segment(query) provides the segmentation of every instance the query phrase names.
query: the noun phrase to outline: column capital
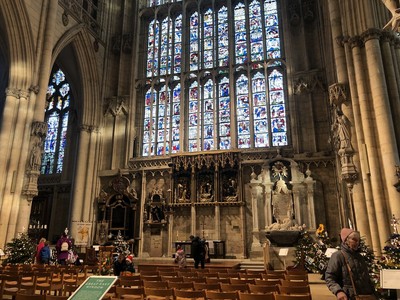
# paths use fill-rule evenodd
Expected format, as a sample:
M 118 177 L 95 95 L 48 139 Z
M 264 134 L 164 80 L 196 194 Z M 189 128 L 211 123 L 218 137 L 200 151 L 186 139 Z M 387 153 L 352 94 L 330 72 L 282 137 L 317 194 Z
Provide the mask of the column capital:
M 341 107 L 341 104 L 349 102 L 348 84 L 340 83 L 335 83 L 329 86 L 329 97 L 330 103 L 331 105 L 335 105 L 337 107 Z
M 365 43 L 370 40 L 375 39 L 380 39 L 382 35 L 382 31 L 379 29 L 372 28 L 367 30 L 361 34 L 361 37 L 364 43 Z
M 98 126 L 83 124 L 79 127 L 80 131 L 84 131 L 89 133 L 98 131 Z
M 356 36 L 352 37 L 349 37 L 347 41 L 349 44 L 351 48 L 359 47 L 359 48 L 363 46 L 363 42 L 361 38 L 359 37 L 361 36 Z
M 29 99 L 30 93 L 29 91 L 25 91 L 17 88 L 6 88 L 6 96 L 12 96 L 19 99 L 22 98 L 24 98 Z

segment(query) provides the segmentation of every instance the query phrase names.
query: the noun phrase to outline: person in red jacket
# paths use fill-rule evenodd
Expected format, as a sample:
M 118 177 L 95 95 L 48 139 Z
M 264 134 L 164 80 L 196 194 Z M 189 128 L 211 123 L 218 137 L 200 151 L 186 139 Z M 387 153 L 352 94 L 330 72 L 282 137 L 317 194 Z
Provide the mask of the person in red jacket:
M 42 248 L 44 247 L 46 240 L 45 238 L 41 238 L 37 246 L 36 247 L 35 260 L 36 264 L 40 264 L 42 263 L 41 258 L 41 257 L 40 253 Z

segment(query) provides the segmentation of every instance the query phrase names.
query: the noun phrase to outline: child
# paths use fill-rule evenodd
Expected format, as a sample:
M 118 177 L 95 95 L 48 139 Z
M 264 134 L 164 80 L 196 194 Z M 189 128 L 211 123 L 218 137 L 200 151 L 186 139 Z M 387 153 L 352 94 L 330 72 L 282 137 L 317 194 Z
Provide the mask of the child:
M 40 259 L 42 264 L 49 264 L 50 259 L 51 255 L 50 249 L 49 247 L 49 243 L 46 241 L 44 244 L 44 245 L 40 251 Z
M 175 256 L 175 262 L 178 264 L 179 268 L 186 268 L 186 256 L 184 251 L 180 245 L 179 246 L 178 244 L 177 249 Z
M 126 262 L 124 275 L 127 276 L 129 276 L 136 272 L 135 271 L 133 261 L 133 255 L 128 255 L 126 258 Z

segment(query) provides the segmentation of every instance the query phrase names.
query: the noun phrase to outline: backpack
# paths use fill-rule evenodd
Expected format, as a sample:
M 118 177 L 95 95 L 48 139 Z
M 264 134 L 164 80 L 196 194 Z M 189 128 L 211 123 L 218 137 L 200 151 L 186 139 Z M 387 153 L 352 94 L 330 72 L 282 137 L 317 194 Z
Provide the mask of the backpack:
M 62 252 L 67 251 L 69 250 L 69 246 L 68 242 L 64 241 L 65 242 L 62 242 L 60 251 Z
M 46 247 L 43 247 L 40 251 L 40 257 L 42 261 L 49 259 L 48 254 L 46 250 L 47 250 Z

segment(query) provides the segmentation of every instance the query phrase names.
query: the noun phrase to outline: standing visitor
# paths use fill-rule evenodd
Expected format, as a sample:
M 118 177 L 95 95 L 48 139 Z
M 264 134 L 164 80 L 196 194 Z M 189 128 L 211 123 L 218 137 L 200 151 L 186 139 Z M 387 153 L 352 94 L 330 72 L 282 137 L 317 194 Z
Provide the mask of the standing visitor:
M 191 253 L 194 260 L 194 266 L 196 269 L 199 268 L 199 263 L 202 269 L 204 269 L 205 265 L 205 244 L 197 235 L 196 237 L 192 235 L 191 234 L 190 238 L 192 242 L 191 245 Z
M 179 268 L 186 268 L 186 255 L 183 248 L 179 245 L 177 246 L 177 250 L 175 254 L 175 261 L 178 265 Z
M 51 256 L 51 252 L 50 250 L 49 243 L 46 241 L 40 252 L 40 257 L 42 265 L 43 264 L 49 264 Z
M 369 274 L 368 266 L 364 258 L 360 253 L 360 234 L 352 229 L 348 228 L 342 228 L 340 235 L 342 242 L 340 251 L 333 253 L 329 261 L 325 276 L 325 280 L 330 291 L 335 295 L 338 300 L 342 300 L 355 299 L 355 295 L 369 295 L 369 298 L 364 299 L 378 299 L 375 295 L 375 290 Z
M 64 232 L 60 238 L 57 242 L 56 246 L 57 256 L 58 263 L 61 265 L 65 265 L 68 263 L 67 262 L 69 251 L 72 247 L 72 242 L 68 237 L 67 232 Z
M 41 255 L 40 253 L 45 244 L 46 240 L 45 238 L 41 238 L 37 246 L 36 247 L 36 251 L 35 258 L 36 264 L 40 264 L 42 263 L 41 260 Z

